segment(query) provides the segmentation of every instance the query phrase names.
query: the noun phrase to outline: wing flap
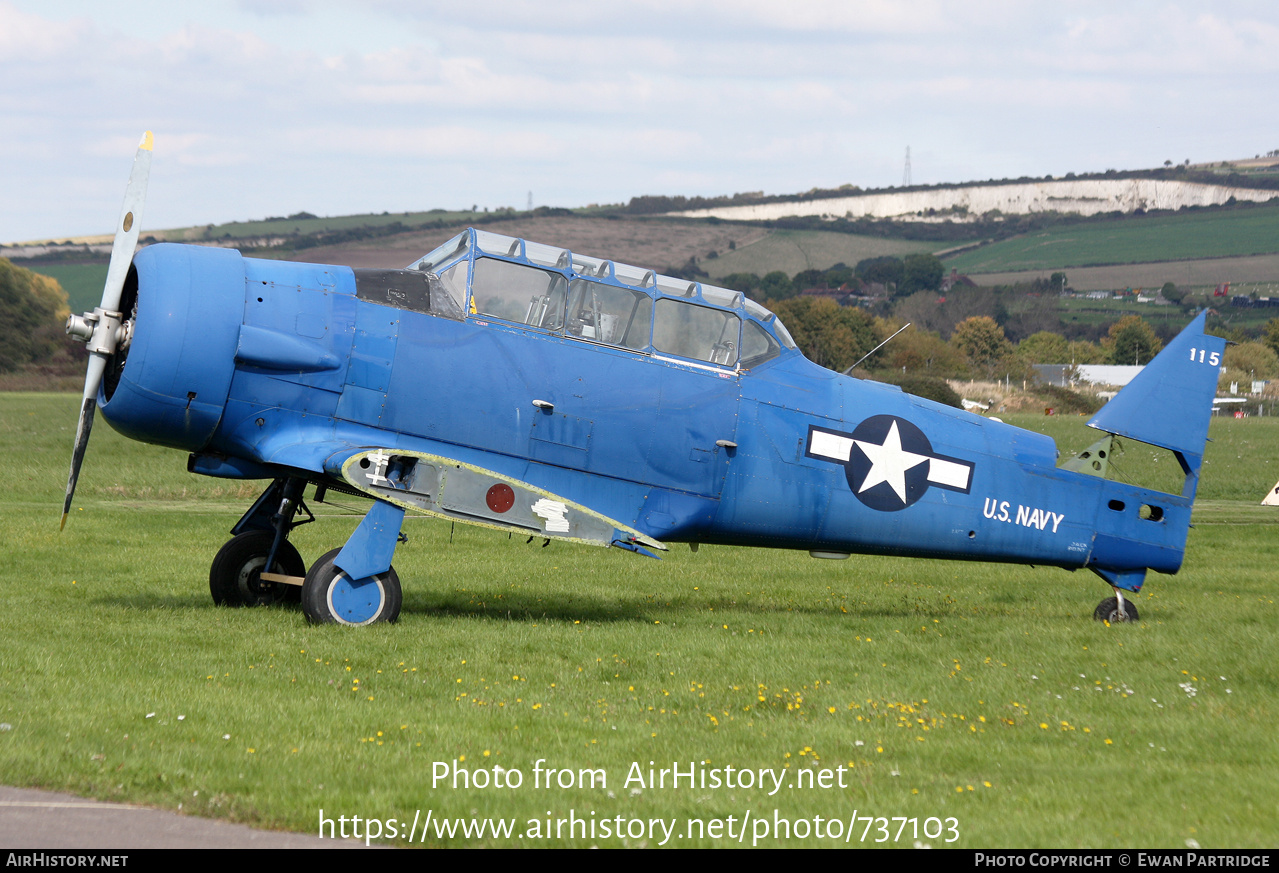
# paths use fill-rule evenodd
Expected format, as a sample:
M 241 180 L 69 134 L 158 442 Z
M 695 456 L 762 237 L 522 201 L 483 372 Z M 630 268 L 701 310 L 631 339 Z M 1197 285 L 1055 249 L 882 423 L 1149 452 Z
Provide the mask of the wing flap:
M 377 448 L 338 452 L 325 461 L 325 471 L 363 493 L 405 509 L 483 527 L 601 546 L 620 545 L 633 551 L 637 544 L 664 551 L 667 546 L 620 522 L 566 498 L 517 479 L 444 456 L 400 449 Z

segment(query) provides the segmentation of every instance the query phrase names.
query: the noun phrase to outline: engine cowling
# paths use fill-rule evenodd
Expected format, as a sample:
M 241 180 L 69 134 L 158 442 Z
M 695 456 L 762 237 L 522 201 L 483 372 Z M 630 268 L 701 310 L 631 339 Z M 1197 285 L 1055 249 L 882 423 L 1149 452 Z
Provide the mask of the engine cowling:
M 245 271 L 242 255 L 230 249 L 160 243 L 146 248 L 134 256 L 119 307 L 125 324 L 132 324 L 128 343 L 111 355 L 98 397 L 101 414 L 118 432 L 137 440 L 195 452 L 207 444 L 222 416 L 235 368 L 235 354 L 244 311 Z

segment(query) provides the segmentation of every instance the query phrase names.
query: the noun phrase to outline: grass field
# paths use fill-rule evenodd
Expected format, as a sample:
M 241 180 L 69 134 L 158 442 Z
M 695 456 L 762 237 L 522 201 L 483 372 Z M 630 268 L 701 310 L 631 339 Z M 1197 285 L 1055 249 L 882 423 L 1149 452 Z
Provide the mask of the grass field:
M 1233 292 L 1246 294 L 1256 290 L 1261 297 L 1279 295 L 1279 254 L 1240 257 L 1209 258 L 1194 260 L 1160 261 L 1093 267 L 1073 267 L 1066 271 L 1070 287 L 1080 291 L 1134 288 L 1156 290 L 1169 280 L 1184 289 L 1211 290 L 1220 283 L 1231 283 Z M 1055 267 L 1036 270 L 968 274 L 979 285 L 1008 285 L 1033 282 L 1037 278 L 1049 279 Z
M 660 563 L 611 550 L 533 543 L 436 521 L 410 521 L 395 560 L 406 591 L 400 623 L 358 630 L 311 626 L 293 609 L 230 610 L 213 607 L 206 585 L 208 562 L 256 491 L 252 485 L 188 476 L 181 453 L 130 443 L 99 423 L 65 533 L 56 525 L 75 420 L 73 395 L 0 395 L 0 439 L 8 487 L 0 501 L 5 560 L 0 579 L 0 780 L 314 834 L 319 814 L 385 818 L 512 818 L 518 831 L 559 818 L 679 821 L 667 845 L 740 845 L 735 838 L 696 837 L 688 819 L 796 819 L 902 816 L 919 820 L 883 845 L 914 845 L 914 826 L 943 831 L 918 840 L 937 847 L 1267 847 L 1279 845 L 1277 564 L 1279 517 L 1256 502 L 1279 475 L 1279 419 L 1216 420 L 1185 568 L 1177 577 L 1152 576 L 1138 600 L 1143 620 L 1135 626 L 1103 627 L 1090 614 L 1107 589 L 1089 572 L 869 558 L 818 562 L 801 553 L 704 547 L 696 555 L 678 546 Z M 647 776 L 650 763 L 784 772 L 784 788 L 627 785 L 634 764 Z M 426 845 L 657 845 L 658 837 L 451 838 L 431 832 Z M 310 560 L 345 539 L 358 517 L 321 505 L 321 521 L 298 530 L 293 540 Z M 467 788 L 433 783 L 434 766 L 522 772 L 520 788 Z M 1065 452 L 1092 442 L 1082 418 L 1008 417 L 1018 423 L 1048 428 Z M 571 772 L 573 787 L 534 786 L 537 760 Z M 759 845 L 801 847 L 844 844 L 811 834 Z M 603 769 L 607 785 L 578 785 L 582 769 Z M 1128 470 L 1152 463 L 1133 449 Z
M 699 266 L 708 272 L 713 281 L 734 272 L 754 273 L 761 276 L 778 269 L 790 276 L 807 269 L 826 270 L 838 263 L 853 266 L 862 259 L 887 255 L 899 256 L 912 253 L 932 251 L 942 246 L 935 243 L 865 236 L 824 231 L 773 230 L 756 242 L 729 251 L 719 250 L 717 258 L 700 260 Z
M 303 235 L 332 231 L 382 227 L 398 222 L 410 227 L 436 222 L 457 223 L 469 222 L 485 213 L 481 212 L 436 210 L 423 212 L 368 214 L 300 219 L 277 218 L 272 220 L 234 222 L 207 227 L 198 227 L 166 232 L 164 238 L 176 241 L 187 239 L 253 239 L 266 236 L 299 234 Z
M 98 264 L 61 264 L 51 265 L 41 264 L 34 267 L 34 272 L 50 276 L 58 281 L 68 295 L 71 312 L 76 313 L 91 311 L 100 302 L 107 273 L 107 263 Z
M 1058 301 L 1058 311 L 1063 324 L 1091 324 L 1105 329 L 1125 315 L 1136 314 L 1169 337 L 1179 331 L 1192 320 L 1194 314 L 1176 306 L 1157 306 L 1137 303 L 1131 298 L 1120 300 L 1092 300 L 1080 298 L 1069 298 Z M 1214 310 L 1214 319 L 1219 316 L 1224 327 L 1258 332 L 1277 315 L 1276 310 L 1265 308 L 1246 308 L 1221 305 Z
M 1014 238 L 964 252 L 946 259 L 945 263 L 963 273 L 990 273 L 1162 261 L 1246 256 L 1279 253 L 1279 202 L 1227 209 L 1185 211 L 1170 215 L 1129 217 L 1067 225 Z

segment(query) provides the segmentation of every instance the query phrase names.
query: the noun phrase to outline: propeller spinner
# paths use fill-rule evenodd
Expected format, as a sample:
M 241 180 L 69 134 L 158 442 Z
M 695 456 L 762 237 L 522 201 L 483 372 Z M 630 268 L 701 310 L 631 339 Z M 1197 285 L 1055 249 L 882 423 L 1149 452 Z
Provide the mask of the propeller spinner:
M 148 131 L 143 135 L 135 157 L 114 239 L 107 276 L 100 305 L 81 316 L 72 315 L 67 322 L 66 333 L 86 342 L 90 354 L 60 528 L 65 527 L 96 411 L 97 396 L 110 356 L 127 351 L 132 334 L 132 316 L 119 311 L 124 285 L 139 236 L 141 214 L 148 184 L 154 136 Z

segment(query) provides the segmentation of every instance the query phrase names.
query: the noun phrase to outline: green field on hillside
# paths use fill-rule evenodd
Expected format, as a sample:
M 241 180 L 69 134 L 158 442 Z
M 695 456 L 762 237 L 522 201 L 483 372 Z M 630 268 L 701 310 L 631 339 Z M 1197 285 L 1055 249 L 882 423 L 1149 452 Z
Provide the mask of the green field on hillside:
M 1107 328 L 1124 316 L 1137 315 L 1165 335 L 1170 336 L 1178 332 L 1190 322 L 1196 313 L 1178 306 L 1156 306 L 1150 303 L 1138 304 L 1133 298 L 1097 300 L 1075 297 L 1060 299 L 1057 304 L 1058 312 L 1063 324 L 1088 324 Z M 1219 303 L 1213 308 L 1212 329 L 1240 329 L 1256 335 L 1269 321 L 1279 316 L 1279 310 L 1267 308 L 1246 308 Z M 1214 302 L 1212 298 L 1196 298 L 1196 305 Z
M 965 273 L 979 273 L 1067 268 L 1082 266 L 1225 257 L 1279 252 L 1279 202 L 1230 209 L 1188 210 L 1171 215 L 1133 216 L 1066 225 L 998 242 L 944 259 L 947 266 Z
M 438 223 L 458 224 L 472 221 L 488 214 L 482 212 L 434 210 L 423 212 L 367 214 L 294 219 L 280 218 L 269 220 L 234 222 L 168 233 L 166 237 L 173 240 L 188 239 L 253 239 L 265 236 L 305 235 L 363 228 L 380 228 L 399 222 L 407 228 Z
M 774 230 L 759 241 L 733 250 L 717 252 L 717 258 L 701 258 L 697 266 L 707 271 L 712 280 L 737 272 L 754 273 L 761 276 L 779 269 L 790 276 L 808 269 L 825 270 L 841 262 L 851 267 L 862 259 L 887 255 L 901 255 L 919 252 L 930 252 L 939 248 L 939 244 L 912 240 L 890 239 L 816 230 Z
M 79 313 L 92 310 L 100 303 L 108 269 L 106 261 L 99 264 L 37 264 L 29 268 L 36 272 L 56 279 L 68 295 L 70 312 Z
M 0 724 L 0 781 L 315 834 L 319 813 L 395 820 L 404 833 L 415 815 L 434 817 L 426 846 L 929 846 L 938 847 L 1276 847 L 1279 761 L 1278 515 L 1255 504 L 1279 474 L 1279 419 L 1215 420 L 1185 567 L 1177 577 L 1153 575 L 1138 600 L 1142 622 L 1107 628 L 1090 617 L 1107 588 L 1088 571 L 880 558 L 816 562 L 803 553 L 704 546 L 696 555 L 678 545 L 660 562 L 612 550 L 533 542 L 436 520 L 410 519 L 395 561 L 406 592 L 400 623 L 361 629 L 309 626 L 295 609 L 217 609 L 208 598 L 207 565 L 257 486 L 186 475 L 184 453 L 131 443 L 98 423 L 66 532 L 56 530 L 77 412 L 74 395 L 0 395 L 0 446 L 7 488 L 0 500 Z M 366 503 L 341 497 L 293 537 L 308 561 L 345 539 Z M 784 787 L 651 784 L 652 767 L 780 774 Z M 571 817 L 590 822 L 669 822 L 673 835 L 606 837 L 544 830 Z M 1008 416 L 1016 423 L 1049 428 L 1069 449 L 1092 441 L 1081 417 Z M 459 820 L 507 822 L 527 838 L 447 835 Z M 453 785 L 454 768 L 491 779 L 521 773 L 517 789 Z M 755 822 L 740 842 L 724 833 L 730 819 Z M 772 831 L 779 819 L 792 823 L 788 840 Z M 852 838 L 814 833 L 821 823 Z

